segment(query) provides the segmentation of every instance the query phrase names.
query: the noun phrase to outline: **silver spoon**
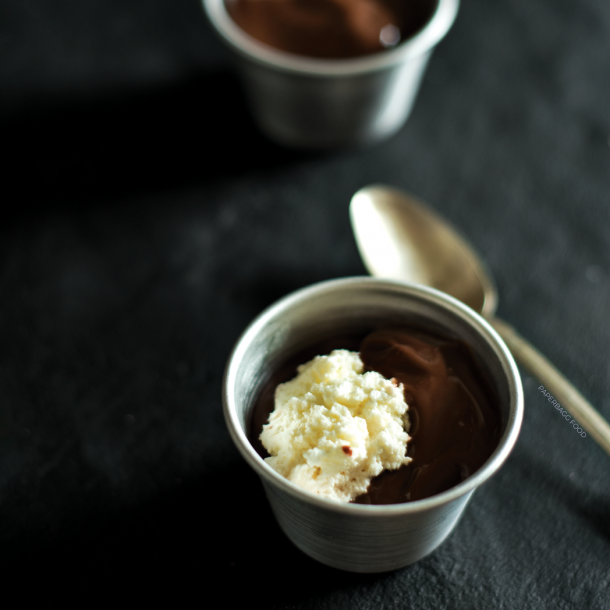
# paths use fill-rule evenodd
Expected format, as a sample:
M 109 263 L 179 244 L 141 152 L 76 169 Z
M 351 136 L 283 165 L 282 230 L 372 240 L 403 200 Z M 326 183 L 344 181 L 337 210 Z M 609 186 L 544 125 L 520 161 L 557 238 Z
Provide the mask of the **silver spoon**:
M 351 222 L 361 257 L 371 275 L 381 277 L 424 284 L 441 290 L 460 300 L 485 317 L 503 339 L 517 361 L 542 382 L 543 386 L 574 419 L 606 452 L 610 455 L 610 426 L 592 406 L 550 362 L 506 323 L 494 317 L 498 300 L 494 279 L 482 259 L 456 230 L 438 215 L 404 191 L 380 185 L 374 185 L 362 189 L 353 196 L 350 207 Z

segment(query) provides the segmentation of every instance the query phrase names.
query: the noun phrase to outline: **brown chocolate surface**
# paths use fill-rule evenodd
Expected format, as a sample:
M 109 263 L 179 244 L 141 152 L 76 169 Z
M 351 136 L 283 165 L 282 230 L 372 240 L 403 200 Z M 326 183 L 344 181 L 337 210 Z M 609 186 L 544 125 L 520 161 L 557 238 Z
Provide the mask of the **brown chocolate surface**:
M 344 336 L 320 343 L 300 353 L 282 366 L 264 386 L 255 404 L 250 425 L 250 441 L 262 457 L 268 456 L 258 437 L 273 408 L 275 387 L 296 376 L 296 367 L 319 354 L 326 354 L 337 348 L 359 351 L 366 370 L 374 370 L 403 384 L 411 424 L 407 452 L 413 462 L 394 471 L 385 471 L 372 480 L 367 493 L 356 498 L 355 502 L 369 504 L 392 504 L 422 499 L 442 492 L 458 484 L 479 469 L 490 456 L 499 441 L 501 419 L 496 398 L 475 362 L 468 346 L 462 342 L 438 337 L 405 328 L 393 328 L 374 331 L 364 337 Z
M 409 432 L 412 440 L 407 444 L 407 454 L 414 461 L 396 471 L 387 471 L 372 480 L 367 494 L 355 500 L 362 503 L 385 504 L 421 499 L 440 493 L 456 485 L 478 470 L 493 452 L 499 439 L 501 419 L 495 398 L 475 363 L 469 348 L 462 342 L 440 339 L 411 331 L 388 329 L 372 333 L 365 338 L 359 351 L 366 370 L 374 370 L 403 384 L 411 425 Z
M 430 18 L 436 6 L 436 0 L 226 0 L 227 10 L 237 25 L 253 37 L 273 47 L 299 55 L 323 58 L 349 58 L 378 52 L 394 46 L 420 30 Z

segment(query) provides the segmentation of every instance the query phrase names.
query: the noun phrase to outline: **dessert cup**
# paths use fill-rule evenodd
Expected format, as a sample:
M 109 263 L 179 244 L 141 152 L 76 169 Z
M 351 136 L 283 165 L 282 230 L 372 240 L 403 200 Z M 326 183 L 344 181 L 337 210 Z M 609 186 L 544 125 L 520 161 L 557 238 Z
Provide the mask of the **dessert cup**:
M 430 19 L 418 32 L 392 49 L 365 56 L 339 60 L 311 58 L 287 53 L 266 45 L 247 34 L 233 22 L 226 10 L 224 0 L 201 0 L 213 28 L 235 53 L 253 115 L 261 130 L 270 138 L 281 144 L 295 148 L 326 148 L 374 143 L 392 135 L 403 125 L 410 113 L 428 61 L 435 46 L 445 35 L 452 25 L 458 10 L 459 0 L 438 0 Z
M 305 288 L 285 297 L 259 315 L 243 333 L 229 359 L 225 374 L 223 393 L 225 419 L 233 440 L 241 454 L 260 477 L 272 509 L 281 528 L 292 542 L 305 553 L 326 565 L 355 572 L 381 572 L 400 568 L 417 561 L 438 547 L 454 528 L 474 490 L 490 478 L 506 460 L 517 439 L 523 415 L 523 393 L 518 370 L 506 346 L 488 323 L 468 307 L 446 294 L 427 287 L 367 277 L 328 281 Z M 324 498 L 299 488 L 268 466 L 251 445 L 247 437 L 249 415 L 260 390 L 273 371 L 290 357 L 320 340 L 347 332 L 366 332 L 375 326 L 407 326 L 435 334 L 459 339 L 470 346 L 478 365 L 497 397 L 502 420 L 500 439 L 495 450 L 481 468 L 457 486 L 432 497 L 402 504 L 384 505 L 347 504 Z

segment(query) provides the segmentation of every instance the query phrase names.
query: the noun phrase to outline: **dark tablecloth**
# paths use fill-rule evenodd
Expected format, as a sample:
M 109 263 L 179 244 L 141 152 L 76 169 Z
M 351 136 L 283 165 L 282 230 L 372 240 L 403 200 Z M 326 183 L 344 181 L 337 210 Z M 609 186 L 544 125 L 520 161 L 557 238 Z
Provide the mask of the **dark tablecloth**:
M 388 183 L 417 193 L 456 225 L 485 257 L 499 284 L 501 314 L 558 366 L 610 420 L 610 3 L 606 0 L 464 0 L 454 27 L 435 52 L 409 122 L 393 139 L 368 149 L 303 154 L 282 149 L 261 136 L 250 118 L 227 52 L 211 31 L 196 0 L 4 0 L 0 9 L 0 108 L 3 216 L 0 225 L 0 524 L 3 597 L 79 608 L 99 602 L 216 607 L 371 609 L 610 608 L 610 459 L 590 438 L 581 438 L 538 390 L 539 382 L 524 373 L 525 417 L 519 441 L 504 468 L 475 494 L 455 532 L 436 552 L 411 567 L 380 575 L 355 575 L 324 567 L 297 551 L 276 526 L 259 482 L 231 444 L 221 413 L 221 374 L 232 345 L 250 320 L 271 302 L 297 288 L 328 278 L 365 274 L 349 227 L 348 204 L 353 191 L 372 182 Z

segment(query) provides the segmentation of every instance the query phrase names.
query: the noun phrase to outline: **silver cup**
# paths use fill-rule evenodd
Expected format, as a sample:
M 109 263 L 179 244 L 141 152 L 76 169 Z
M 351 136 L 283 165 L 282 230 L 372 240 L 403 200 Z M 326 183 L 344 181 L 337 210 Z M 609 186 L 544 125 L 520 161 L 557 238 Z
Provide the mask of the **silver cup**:
M 241 336 L 228 362 L 223 389 L 224 415 L 232 438 L 242 455 L 261 478 L 271 507 L 280 526 L 291 541 L 306 554 L 327 565 L 355 572 L 379 572 L 393 570 L 415 562 L 434 550 L 452 531 L 474 490 L 492 476 L 504 462 L 515 444 L 523 417 L 523 393 L 518 370 L 506 346 L 486 321 L 462 303 L 443 293 L 426 287 L 367 277 L 327 281 L 298 291 L 282 299 L 261 314 Z M 470 477 L 450 490 L 426 499 L 398 505 L 363 505 L 342 503 L 323 498 L 300 488 L 277 473 L 255 451 L 246 436 L 250 413 L 258 393 L 270 374 L 286 359 L 319 340 L 346 333 L 365 332 L 376 326 L 393 324 L 414 326 L 423 330 L 461 339 L 470 345 L 480 366 L 497 393 L 502 417 L 502 431 L 498 447 L 484 465 Z
M 430 20 L 418 33 L 390 50 L 362 57 L 339 60 L 309 58 L 280 51 L 262 43 L 247 34 L 232 21 L 225 8 L 224 0 L 201 0 L 212 24 L 221 37 L 238 55 L 240 68 L 253 114 L 262 131 L 270 138 L 284 145 L 297 148 L 325 148 L 373 143 L 391 136 L 403 125 L 411 111 L 424 71 L 433 49 L 451 27 L 458 9 L 459 0 L 437 0 L 436 8 Z

